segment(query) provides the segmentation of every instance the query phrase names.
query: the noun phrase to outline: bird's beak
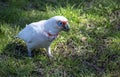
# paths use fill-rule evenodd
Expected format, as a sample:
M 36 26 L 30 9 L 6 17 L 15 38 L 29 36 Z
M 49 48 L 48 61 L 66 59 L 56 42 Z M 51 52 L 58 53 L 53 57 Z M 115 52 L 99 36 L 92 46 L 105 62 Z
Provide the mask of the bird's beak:
M 63 30 L 65 31 L 69 31 L 70 29 L 69 24 L 65 24 L 67 25 L 63 26 Z

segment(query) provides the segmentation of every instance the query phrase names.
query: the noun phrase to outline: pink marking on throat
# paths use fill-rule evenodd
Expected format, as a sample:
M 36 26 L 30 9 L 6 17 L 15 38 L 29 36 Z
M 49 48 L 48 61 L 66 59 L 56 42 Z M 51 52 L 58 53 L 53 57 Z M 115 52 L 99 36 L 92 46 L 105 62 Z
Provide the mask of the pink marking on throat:
M 52 34 L 48 32 L 46 32 L 48 36 L 58 36 L 58 34 Z

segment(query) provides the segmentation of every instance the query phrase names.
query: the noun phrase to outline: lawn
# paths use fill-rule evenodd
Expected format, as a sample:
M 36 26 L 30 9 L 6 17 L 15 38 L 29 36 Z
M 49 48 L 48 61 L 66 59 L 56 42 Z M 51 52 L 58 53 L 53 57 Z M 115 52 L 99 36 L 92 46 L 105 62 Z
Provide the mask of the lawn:
M 0 0 L 0 77 L 119 77 L 120 75 L 120 1 L 118 0 Z M 52 53 L 54 56 L 54 58 L 49 58 L 48 59 L 46 50 L 42 49 L 37 49 L 33 51 L 34 56 L 30 59 L 27 55 L 27 49 L 25 44 L 22 40 L 18 39 L 15 39 L 15 37 L 20 30 L 24 28 L 26 24 L 37 21 L 44 20 L 57 15 L 62 15 L 66 17 L 69 21 L 71 30 L 67 33 L 65 32 L 61 32 L 58 37 L 52 44 L 51 49 L 52 47 Z

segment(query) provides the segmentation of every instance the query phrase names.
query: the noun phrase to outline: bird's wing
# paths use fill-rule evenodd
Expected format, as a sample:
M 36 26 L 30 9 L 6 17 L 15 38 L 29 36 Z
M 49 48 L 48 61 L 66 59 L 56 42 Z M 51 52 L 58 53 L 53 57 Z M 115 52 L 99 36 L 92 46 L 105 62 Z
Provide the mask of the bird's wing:
M 21 30 L 17 36 L 19 38 L 25 41 L 26 42 L 30 42 L 35 33 L 34 29 L 30 26 L 29 25 L 25 25 L 27 26 L 22 30 Z
M 45 21 L 46 20 L 42 20 L 42 21 L 32 23 L 28 25 L 26 25 L 26 27 L 22 30 L 21 30 L 17 36 L 18 38 L 22 39 L 26 42 L 32 42 L 33 39 L 35 39 L 36 35 L 42 31 Z

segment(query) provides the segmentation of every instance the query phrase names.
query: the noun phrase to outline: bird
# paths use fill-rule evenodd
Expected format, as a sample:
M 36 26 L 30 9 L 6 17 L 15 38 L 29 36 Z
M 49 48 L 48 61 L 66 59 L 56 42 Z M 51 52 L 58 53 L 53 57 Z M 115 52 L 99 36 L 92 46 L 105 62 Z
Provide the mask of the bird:
M 25 29 L 24 27 L 19 33 L 18 33 L 16 37 L 22 39 L 26 44 L 28 52 L 28 56 L 31 57 L 32 57 L 31 51 L 32 53 L 33 49 L 40 48 L 45 48 L 49 57 L 53 57 L 52 53 L 51 52 L 51 47 L 50 47 L 53 41 L 57 38 L 58 34 L 62 31 L 68 32 L 70 30 L 70 26 L 68 22 L 68 19 L 66 17 L 62 16 L 54 16 L 50 18 L 45 20 L 41 20 L 36 22 L 33 22 L 27 25 L 26 23 Z

